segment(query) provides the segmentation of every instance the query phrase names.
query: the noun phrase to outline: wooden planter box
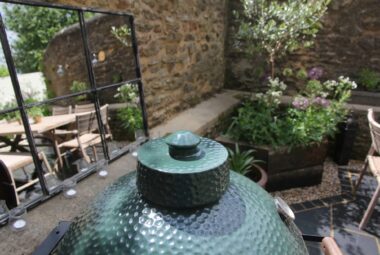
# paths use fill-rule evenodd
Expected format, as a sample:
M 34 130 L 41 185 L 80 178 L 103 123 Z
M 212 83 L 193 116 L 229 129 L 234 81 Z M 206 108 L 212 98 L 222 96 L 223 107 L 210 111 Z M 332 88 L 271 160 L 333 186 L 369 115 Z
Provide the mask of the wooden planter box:
M 321 144 L 314 144 L 307 147 L 295 147 L 290 151 L 286 148 L 280 148 L 275 150 L 272 148 L 264 146 L 256 146 L 246 143 L 239 142 L 239 148 L 242 150 L 255 149 L 254 155 L 256 159 L 264 160 L 264 163 L 258 164 L 268 173 L 268 180 L 267 189 L 271 191 L 306 186 L 316 185 L 320 183 L 322 178 L 324 161 L 327 155 L 328 144 L 327 141 Z M 216 138 L 217 141 L 229 148 L 234 149 L 236 141 L 221 136 Z

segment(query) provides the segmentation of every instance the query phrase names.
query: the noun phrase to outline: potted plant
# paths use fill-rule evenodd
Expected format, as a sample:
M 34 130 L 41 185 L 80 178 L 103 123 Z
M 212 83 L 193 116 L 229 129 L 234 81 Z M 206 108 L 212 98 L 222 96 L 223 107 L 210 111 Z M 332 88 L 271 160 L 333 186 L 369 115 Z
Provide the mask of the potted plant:
M 292 102 L 281 104 L 281 97 L 287 86 L 277 78 L 269 81 L 267 92 L 245 100 L 242 105 L 237 111 L 227 132 L 226 136 L 216 139 L 231 148 L 237 141 L 242 149 L 254 149 L 255 157 L 266 162 L 259 164 L 267 171 L 269 179 L 268 189 L 282 189 L 297 186 L 312 185 L 320 183 L 323 171 L 323 163 L 327 153 L 327 140 L 334 135 L 337 129 L 337 124 L 345 118 L 347 111 L 344 106 L 350 96 L 351 90 L 357 85 L 347 78 L 341 77 L 336 81 L 329 80 L 324 82 L 313 79 L 306 83 L 306 88 L 294 97 Z
M 229 155 L 229 162 L 231 170 L 243 175 L 247 176 L 249 178 L 254 181 L 263 188 L 265 188 L 268 178 L 266 172 L 259 166 L 255 163 L 263 162 L 260 160 L 255 160 L 253 154 L 254 150 L 248 150 L 241 152 L 237 143 L 235 145 L 235 150 L 227 148 Z
M 28 114 L 32 119 L 33 117 L 34 123 L 40 123 L 42 120 L 43 115 L 44 117 L 43 110 L 41 107 L 36 106 L 31 108 L 28 110 Z

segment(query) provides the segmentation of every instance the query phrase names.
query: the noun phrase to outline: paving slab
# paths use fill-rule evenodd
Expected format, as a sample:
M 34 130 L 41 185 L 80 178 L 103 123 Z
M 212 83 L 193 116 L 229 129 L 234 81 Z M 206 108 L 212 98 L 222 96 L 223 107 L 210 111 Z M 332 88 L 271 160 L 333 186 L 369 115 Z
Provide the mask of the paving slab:
M 106 179 L 100 179 L 95 173 L 77 184 L 78 197 L 71 199 L 65 199 L 61 193 L 27 212 L 27 229 L 21 232 L 12 232 L 9 227 L 5 226 L 0 228 L 0 254 L 31 254 L 35 249 L 47 236 L 54 227 L 58 225 L 59 221 L 71 220 L 83 211 L 96 196 L 99 192 L 103 191 L 105 187 L 120 177 L 134 170 L 136 166 L 136 161 L 131 155 L 125 155 L 108 166 L 109 174 Z

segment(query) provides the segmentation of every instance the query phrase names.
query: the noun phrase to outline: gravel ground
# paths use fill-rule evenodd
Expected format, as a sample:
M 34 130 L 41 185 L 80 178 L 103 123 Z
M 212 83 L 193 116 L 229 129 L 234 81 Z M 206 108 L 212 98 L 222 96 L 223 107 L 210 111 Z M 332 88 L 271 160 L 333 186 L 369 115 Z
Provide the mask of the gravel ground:
M 300 188 L 296 188 L 280 191 L 270 193 L 274 196 L 279 196 L 285 200 L 288 204 L 300 203 L 305 201 L 309 201 L 333 196 L 340 195 L 341 191 L 340 181 L 338 175 L 338 167 L 331 159 L 327 159 L 324 164 L 324 170 L 321 184 L 314 186 Z

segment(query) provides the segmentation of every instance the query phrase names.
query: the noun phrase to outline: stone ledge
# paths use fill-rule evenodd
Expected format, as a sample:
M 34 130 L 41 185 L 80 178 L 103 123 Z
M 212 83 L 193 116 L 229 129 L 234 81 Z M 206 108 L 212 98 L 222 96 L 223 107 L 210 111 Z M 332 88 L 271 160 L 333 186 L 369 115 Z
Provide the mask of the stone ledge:
M 214 96 L 190 109 L 184 111 L 179 114 L 168 121 L 159 125 L 159 126 L 150 129 L 151 134 L 158 133 L 158 132 L 163 135 L 176 131 L 181 130 L 187 130 L 191 131 L 200 135 L 204 135 L 210 127 L 216 124 L 220 117 L 227 112 L 231 111 L 238 105 L 240 100 L 236 97 L 242 93 L 238 91 L 229 90 L 225 90 L 221 92 L 223 93 L 215 94 Z

